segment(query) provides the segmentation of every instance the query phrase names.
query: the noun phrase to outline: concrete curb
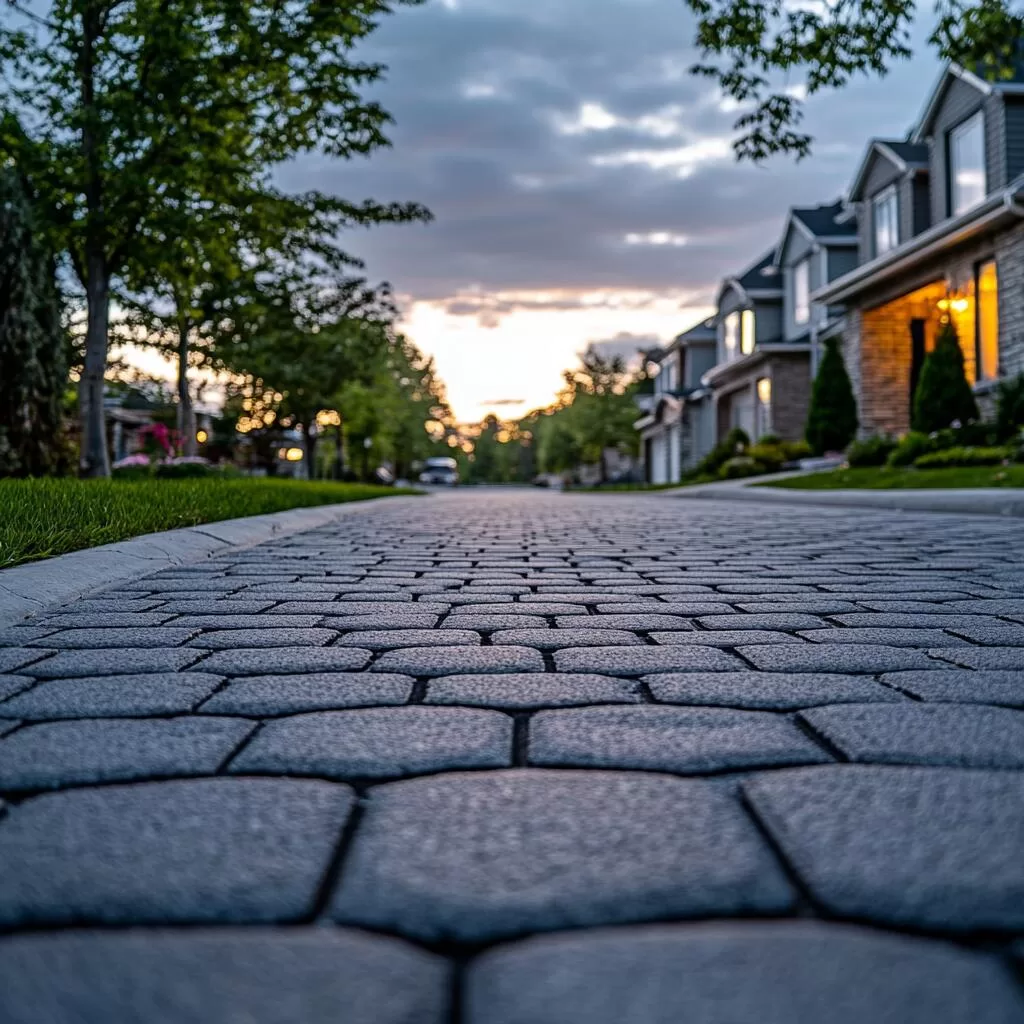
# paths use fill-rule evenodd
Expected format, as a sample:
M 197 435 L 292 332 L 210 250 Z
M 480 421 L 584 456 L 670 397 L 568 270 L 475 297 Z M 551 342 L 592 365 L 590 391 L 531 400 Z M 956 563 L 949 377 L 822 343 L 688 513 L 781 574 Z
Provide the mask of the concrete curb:
M 57 556 L 0 571 L 0 628 L 12 625 L 53 605 L 62 604 L 97 588 L 137 578 L 174 566 L 197 562 L 235 548 L 248 547 L 272 539 L 316 528 L 365 510 L 379 501 L 386 501 L 389 506 L 425 500 L 418 496 L 398 496 L 390 498 L 369 499 L 330 505 L 306 507 L 149 534 L 116 543 Z
M 723 487 L 708 485 L 665 492 L 666 496 L 678 499 L 740 501 L 824 507 L 857 507 L 922 512 L 931 512 L 1012 517 L 1024 517 L 1024 491 L 992 489 L 946 490 L 851 490 L 805 491 L 766 487 Z

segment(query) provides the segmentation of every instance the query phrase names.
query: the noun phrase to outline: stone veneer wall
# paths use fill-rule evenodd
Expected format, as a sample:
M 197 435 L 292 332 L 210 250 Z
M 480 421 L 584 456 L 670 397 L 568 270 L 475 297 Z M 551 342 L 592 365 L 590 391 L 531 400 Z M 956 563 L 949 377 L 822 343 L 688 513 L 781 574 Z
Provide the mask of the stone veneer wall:
M 810 401 L 810 394 L 812 383 L 810 375 L 810 353 L 781 354 L 772 357 L 765 374 L 772 378 L 772 431 L 785 440 L 801 440 L 804 436 Z

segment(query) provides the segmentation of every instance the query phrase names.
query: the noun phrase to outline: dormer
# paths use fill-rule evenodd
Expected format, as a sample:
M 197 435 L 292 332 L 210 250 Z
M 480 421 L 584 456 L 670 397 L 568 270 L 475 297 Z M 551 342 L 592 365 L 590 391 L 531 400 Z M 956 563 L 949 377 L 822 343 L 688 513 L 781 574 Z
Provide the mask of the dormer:
M 926 143 L 874 138 L 870 143 L 851 187 L 848 199 L 857 211 L 858 260 L 864 263 L 882 255 L 927 229 L 931 222 L 929 182 L 929 147 Z
M 717 365 L 723 365 L 752 354 L 757 346 L 781 341 L 782 286 L 781 277 L 775 264 L 776 249 L 772 249 L 739 275 L 728 277 L 722 283 L 717 298 Z
M 1019 68 L 1012 78 L 992 81 L 954 64 L 949 64 L 942 72 L 913 134 L 912 142 L 928 146 L 930 170 L 930 216 L 932 224 L 967 213 L 1024 171 L 1024 76 Z

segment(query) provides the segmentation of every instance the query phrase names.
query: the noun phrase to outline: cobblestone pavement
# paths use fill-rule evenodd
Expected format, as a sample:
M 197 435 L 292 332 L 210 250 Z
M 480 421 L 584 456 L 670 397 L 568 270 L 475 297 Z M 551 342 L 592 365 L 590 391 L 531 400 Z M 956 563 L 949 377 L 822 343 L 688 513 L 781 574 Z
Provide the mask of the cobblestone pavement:
M 399 508 L 376 503 L 332 526 L 121 585 L 0 634 L 0 1013 L 4 1024 L 441 1024 L 1007 1024 L 1024 1020 L 1024 525 L 992 518 L 672 501 L 646 496 L 574 496 L 509 491 L 457 494 Z

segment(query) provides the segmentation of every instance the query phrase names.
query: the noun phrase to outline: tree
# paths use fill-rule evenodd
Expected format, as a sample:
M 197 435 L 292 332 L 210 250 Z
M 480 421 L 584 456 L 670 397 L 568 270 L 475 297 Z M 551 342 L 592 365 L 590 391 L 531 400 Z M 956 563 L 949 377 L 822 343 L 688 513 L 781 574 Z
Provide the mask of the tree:
M 854 438 L 858 424 L 856 401 L 850 379 L 836 338 L 828 338 L 825 343 L 825 351 L 813 384 L 805 433 L 806 439 L 816 454 L 823 454 L 830 451 L 844 451 Z
M 963 355 L 953 323 L 947 320 L 940 328 L 934 348 L 924 362 L 913 400 L 912 426 L 915 431 L 927 434 L 949 427 L 955 422 L 963 424 L 979 419 L 979 412 L 971 387 L 966 378 Z
M 19 177 L 10 170 L 0 170 L 0 476 L 44 475 L 63 469 L 66 457 L 62 436 L 62 405 L 67 382 L 67 334 L 62 323 L 53 256 L 44 248 L 35 232 L 33 213 Z
M 739 104 L 742 111 L 734 126 L 740 134 L 733 146 L 739 158 L 760 161 L 775 153 L 795 153 L 798 159 L 808 154 L 813 140 L 798 128 L 802 119 L 802 96 L 843 87 L 857 75 L 885 76 L 894 63 L 911 57 L 910 34 L 919 7 L 911 0 L 854 0 L 848 3 L 798 4 L 752 3 L 747 0 L 685 0 L 697 18 L 696 44 L 701 48 L 702 61 L 690 70 L 716 81 L 726 96 Z M 1009 77 L 1024 30 L 1024 12 L 1011 6 L 1010 0 L 938 0 L 935 25 L 928 41 L 941 57 L 976 70 L 987 78 Z
M 0 27 L 0 164 L 14 162 L 38 196 L 55 250 L 66 251 L 86 296 L 87 320 L 80 402 L 83 425 L 81 470 L 85 476 L 109 473 L 102 408 L 112 282 L 125 272 L 134 247 L 142 240 L 190 227 L 177 216 L 181 196 L 199 195 L 218 202 L 228 190 L 256 192 L 266 186 L 274 166 L 311 149 L 341 159 L 385 145 L 386 113 L 378 104 L 362 100 L 359 90 L 381 77 L 382 65 L 351 61 L 351 50 L 395 5 L 419 0 L 345 0 L 327 5 L 314 0 L 255 0 L 241 5 L 222 0 L 54 0 L 38 7 L 7 0 Z M 425 212 L 405 207 L 404 216 Z M 389 208 L 367 204 L 380 214 Z

